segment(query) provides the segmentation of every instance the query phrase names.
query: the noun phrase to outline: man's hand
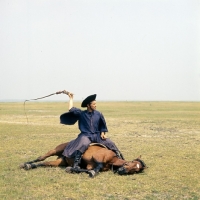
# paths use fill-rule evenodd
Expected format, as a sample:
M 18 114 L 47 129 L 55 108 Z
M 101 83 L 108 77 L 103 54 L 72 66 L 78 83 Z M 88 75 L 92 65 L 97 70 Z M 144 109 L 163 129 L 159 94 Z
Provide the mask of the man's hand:
M 105 132 L 104 132 L 101 133 L 101 138 L 104 139 L 108 138 L 107 137 L 105 134 Z
M 65 90 L 64 89 L 63 93 L 69 96 L 70 99 L 73 98 L 73 93 L 69 92 Z
M 73 98 L 73 93 L 70 93 L 69 91 L 68 95 L 70 99 Z
M 69 111 L 73 106 L 73 96 L 74 94 L 65 90 L 64 90 L 61 92 L 69 96 Z

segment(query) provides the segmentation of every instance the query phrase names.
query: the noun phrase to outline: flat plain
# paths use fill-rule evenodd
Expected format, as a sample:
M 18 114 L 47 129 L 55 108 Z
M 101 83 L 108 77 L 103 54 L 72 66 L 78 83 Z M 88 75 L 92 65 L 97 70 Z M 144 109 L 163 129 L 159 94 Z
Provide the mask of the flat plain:
M 105 200 L 164 199 L 191 199 L 195 200 L 200 199 L 200 183 L 199 179 L 200 169 L 200 102 L 97 102 L 97 109 L 103 113 L 106 119 L 109 132 L 107 133 L 108 137 L 114 141 L 123 154 L 126 160 L 131 160 L 141 155 L 143 160 L 148 167 L 144 173 L 125 176 L 119 176 L 111 171 L 98 173 L 100 174 L 91 180 L 86 173 L 76 174 L 66 174 L 64 168 L 39 168 L 26 171 L 19 168 L 20 164 L 27 161 L 32 160 L 45 153 L 59 144 L 76 138 L 79 132 L 77 125 L 69 126 L 59 124 L 59 115 L 67 111 L 68 102 L 27 102 L 25 107 L 27 116 L 25 115 L 23 102 L 11 103 L 0 103 L 0 151 L 1 155 L 0 166 L 0 199 L 34 199 L 41 200 L 45 199 L 74 200 L 84 199 Z M 75 107 L 80 107 L 80 102 L 75 102 Z M 57 159 L 52 157 L 47 160 Z

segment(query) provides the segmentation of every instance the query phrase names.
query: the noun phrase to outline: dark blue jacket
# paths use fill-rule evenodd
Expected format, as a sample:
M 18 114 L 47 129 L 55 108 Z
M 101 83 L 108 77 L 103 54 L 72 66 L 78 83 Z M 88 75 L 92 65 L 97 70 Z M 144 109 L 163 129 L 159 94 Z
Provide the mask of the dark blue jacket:
M 61 123 L 64 124 L 70 125 L 75 124 L 78 120 L 79 129 L 81 132 L 82 133 L 95 134 L 103 132 L 108 132 L 108 131 L 104 117 L 99 111 L 88 112 L 87 110 L 82 111 L 81 109 L 73 107 L 73 109 L 72 107 L 68 113 L 66 113 L 62 114 L 60 118 Z

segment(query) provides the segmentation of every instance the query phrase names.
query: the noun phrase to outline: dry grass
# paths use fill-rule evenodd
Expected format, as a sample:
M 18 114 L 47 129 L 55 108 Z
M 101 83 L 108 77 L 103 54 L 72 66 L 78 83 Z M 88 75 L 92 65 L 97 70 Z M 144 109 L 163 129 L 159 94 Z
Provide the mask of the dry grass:
M 26 107 L 29 123 L 27 124 L 23 108 L 23 103 L 0 103 L 0 139 L 1 143 L 0 148 L 1 155 L 0 166 L 0 186 L 1 190 L 0 195 L 0 199 L 59 199 L 63 200 L 86 199 L 104 200 L 161 199 L 200 199 L 199 165 L 200 161 L 200 103 L 188 102 L 98 102 L 98 110 L 102 111 L 106 118 L 109 131 L 108 135 L 117 145 L 123 153 L 127 160 L 131 160 L 141 154 L 149 168 L 142 174 L 127 176 L 119 176 L 110 172 L 101 173 L 93 179 L 88 178 L 87 174 L 66 174 L 63 168 L 40 168 L 33 170 L 25 171 L 18 168 L 19 164 L 26 161 L 34 159 L 62 142 L 68 141 L 76 137 L 79 132 L 77 125 L 73 126 L 64 126 L 59 124 L 59 115 L 66 110 L 67 104 L 63 102 L 49 103 L 35 103 L 27 102 Z M 76 106 L 80 105 L 77 101 Z

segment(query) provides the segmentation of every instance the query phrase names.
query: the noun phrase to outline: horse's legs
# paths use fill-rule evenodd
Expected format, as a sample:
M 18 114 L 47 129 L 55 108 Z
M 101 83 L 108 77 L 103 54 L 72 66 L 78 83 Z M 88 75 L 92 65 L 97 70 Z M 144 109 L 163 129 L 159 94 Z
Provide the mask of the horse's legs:
M 113 158 L 114 152 L 110 150 L 108 150 L 104 148 L 101 149 L 93 154 L 93 161 L 95 164 L 95 165 L 94 169 L 93 169 L 89 171 L 89 175 L 92 179 L 96 174 L 97 176 L 97 174 L 100 170 L 104 168 L 104 167 L 103 163 L 107 163 L 109 160 Z
M 96 162 L 96 167 L 93 169 L 88 171 L 89 177 L 93 178 L 96 174 L 97 176 L 97 174 L 103 167 L 103 163 L 101 162 Z
M 26 162 L 20 165 L 20 168 L 24 168 L 26 164 L 31 164 L 37 162 L 43 161 L 47 158 L 53 156 L 61 156 L 64 150 L 68 143 L 64 143 L 59 145 L 53 149 L 49 151 L 45 154 L 42 156 L 41 156 L 34 160 Z
M 34 162 L 36 162 L 43 161 L 49 157 L 54 156 L 58 156 L 56 150 L 57 149 L 53 149 L 47 152 L 47 153 L 43 155 L 38 157 Z
M 28 164 L 33 164 L 33 163 L 42 161 L 51 156 L 57 155 L 56 154 L 56 153 L 55 149 L 48 151 L 47 153 L 42 156 L 41 156 L 34 160 L 30 161 L 28 161 L 20 165 L 20 168 L 25 168 L 25 165 Z
M 50 161 L 38 163 L 27 163 L 24 165 L 24 169 L 28 170 L 31 169 L 39 167 L 55 167 L 62 166 L 66 166 L 67 164 L 66 160 L 62 157 L 58 158 L 58 159 L 54 161 Z
M 59 145 L 53 149 L 49 151 L 45 154 L 44 155 L 37 158 L 36 160 L 39 160 L 36 162 L 41 161 L 42 161 L 49 157 L 54 156 L 61 156 L 64 150 L 68 143 L 63 143 Z

